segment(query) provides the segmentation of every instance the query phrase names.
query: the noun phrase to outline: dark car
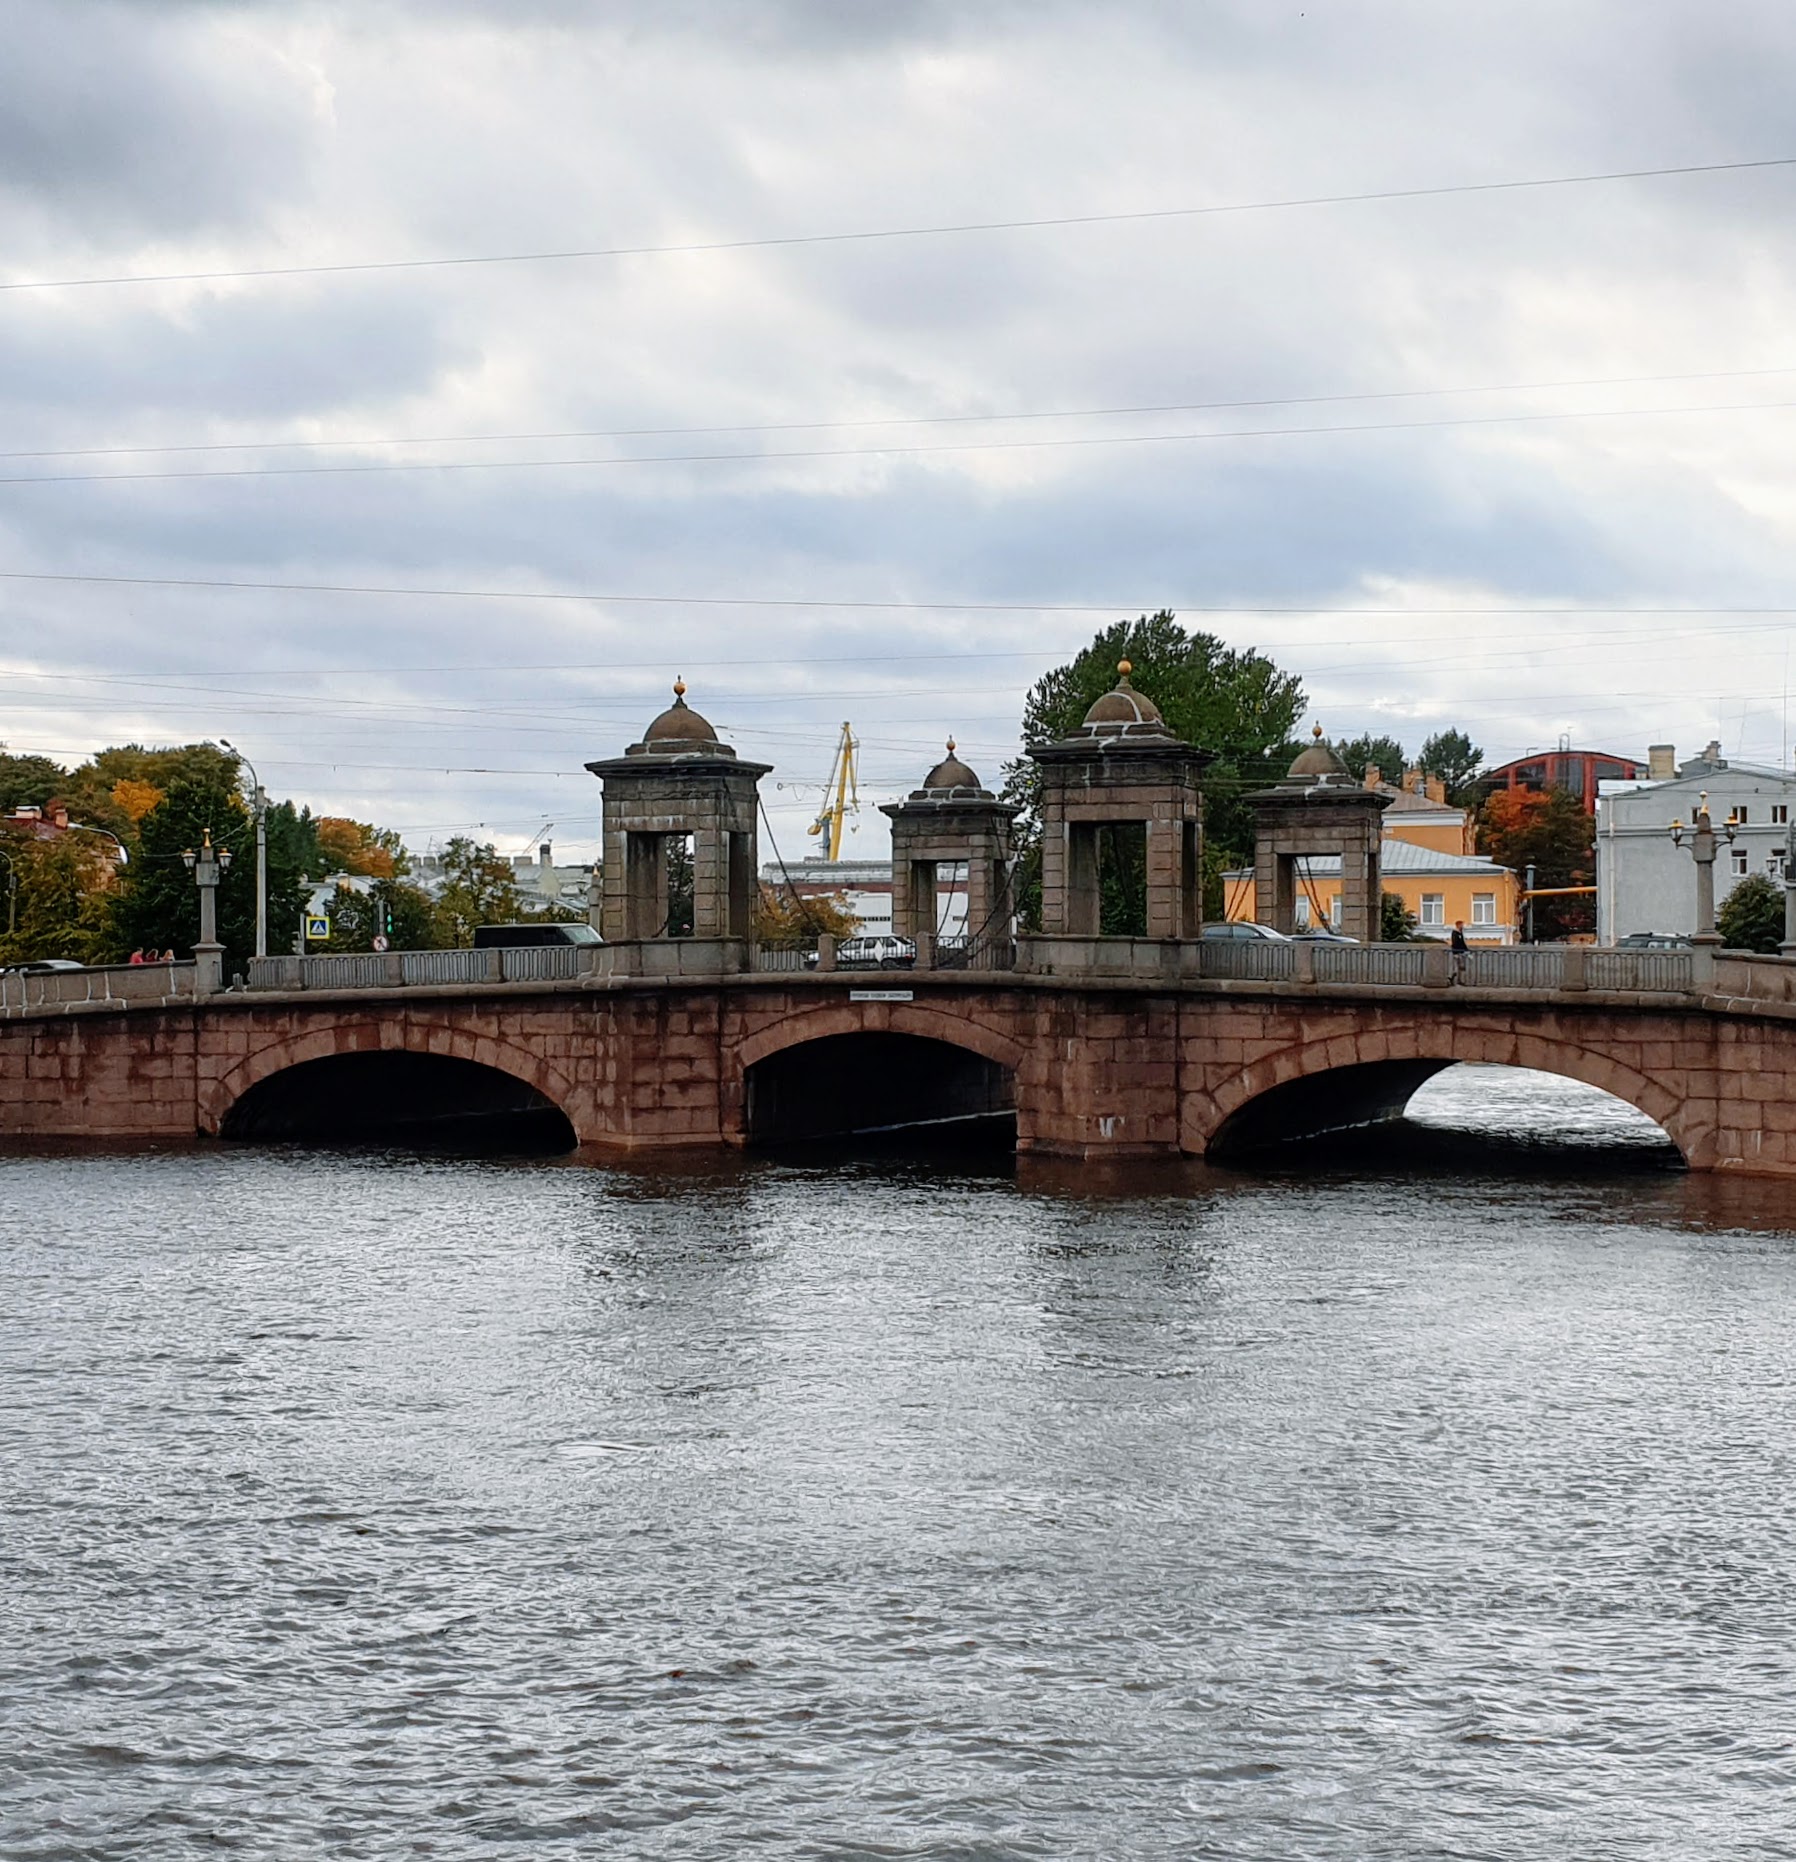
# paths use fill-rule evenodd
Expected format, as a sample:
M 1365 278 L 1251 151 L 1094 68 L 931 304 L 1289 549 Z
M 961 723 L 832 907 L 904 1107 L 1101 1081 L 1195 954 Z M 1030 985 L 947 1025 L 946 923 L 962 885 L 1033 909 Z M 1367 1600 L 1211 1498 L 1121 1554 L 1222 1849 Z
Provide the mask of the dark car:
M 1630 950 L 1667 950 L 1691 948 L 1692 941 L 1690 936 L 1653 931 L 1631 932 L 1617 940 L 1615 948 Z
M 584 923 L 549 922 L 478 926 L 474 931 L 473 945 L 475 949 L 598 946 L 604 941 L 591 926 Z

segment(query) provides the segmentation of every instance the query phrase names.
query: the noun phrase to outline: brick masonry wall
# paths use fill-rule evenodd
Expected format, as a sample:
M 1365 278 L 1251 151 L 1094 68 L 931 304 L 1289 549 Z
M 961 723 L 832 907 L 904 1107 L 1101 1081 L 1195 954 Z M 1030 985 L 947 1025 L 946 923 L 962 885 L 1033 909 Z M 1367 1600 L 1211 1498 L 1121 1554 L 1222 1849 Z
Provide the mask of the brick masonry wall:
M 911 1003 L 850 1003 L 848 979 L 813 977 L 645 987 L 259 999 L 230 997 L 196 1007 L 62 1014 L 0 1022 L 0 1133 L 16 1138 L 184 1138 L 216 1132 L 235 1099 L 272 1071 L 329 1055 L 395 1047 L 477 1061 L 523 1078 L 564 1109 L 583 1144 L 627 1150 L 741 1142 L 746 1068 L 770 1054 L 823 1035 L 884 1030 L 951 1041 L 1015 1070 L 1021 1149 L 1078 1157 L 1203 1152 L 1229 1115 L 1269 1088 L 1332 1069 L 1386 1060 L 1458 1060 L 1544 1068 L 1613 1092 L 1656 1119 L 1695 1167 L 1796 1176 L 1796 1019 L 1592 998 L 1520 1002 L 1455 991 L 1452 998 L 1331 996 L 1314 989 L 1201 986 L 1181 992 L 984 980 L 967 975 L 906 978 Z

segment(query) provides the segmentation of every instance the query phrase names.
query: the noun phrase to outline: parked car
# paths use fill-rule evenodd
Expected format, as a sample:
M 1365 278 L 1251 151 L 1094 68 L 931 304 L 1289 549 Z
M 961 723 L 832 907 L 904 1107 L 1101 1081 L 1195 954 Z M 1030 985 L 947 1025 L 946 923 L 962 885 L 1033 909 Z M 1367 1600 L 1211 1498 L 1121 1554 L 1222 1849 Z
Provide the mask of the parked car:
M 5 967 L 4 974 L 23 975 L 55 973 L 82 970 L 87 967 L 78 961 L 62 959 L 46 959 L 23 962 Z
M 1349 935 L 1326 928 L 1312 927 L 1296 931 L 1292 940 L 1351 945 L 1357 944 L 1361 941 Z
M 1200 937 L 1207 940 L 1248 941 L 1252 940 L 1273 941 L 1291 941 L 1286 935 L 1268 926 L 1250 921 L 1211 921 L 1201 927 Z
M 594 946 L 604 941 L 589 924 L 549 922 L 478 926 L 474 931 L 473 945 L 475 949 Z
M 863 935 L 844 940 L 837 945 L 836 962 L 838 969 L 879 969 L 910 968 L 915 963 L 916 949 L 913 940 L 893 935 Z
M 1683 949 L 1691 947 L 1692 939 L 1687 935 L 1646 931 L 1629 933 L 1617 940 L 1616 949 Z

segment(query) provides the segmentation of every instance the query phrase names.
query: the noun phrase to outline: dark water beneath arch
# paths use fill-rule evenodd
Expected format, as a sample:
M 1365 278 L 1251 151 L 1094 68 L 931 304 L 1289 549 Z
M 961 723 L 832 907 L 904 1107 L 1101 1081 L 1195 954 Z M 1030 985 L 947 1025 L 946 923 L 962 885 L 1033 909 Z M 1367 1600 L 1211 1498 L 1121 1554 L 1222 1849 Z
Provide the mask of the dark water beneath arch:
M 1490 1127 L 1508 1140 L 1408 1169 L 1388 1150 L 1269 1175 L 886 1158 L 728 1161 L 678 1172 L 622 1173 L 570 1163 L 241 1151 L 0 1160 L 0 1498 L 0 1854 L 11 1857 L 619 1855 L 633 1857 L 1691 1858 L 1796 1855 L 1796 1537 L 1789 1529 L 1796 1460 L 1796 1198 L 1788 1187 L 1666 1172 L 1633 1115 L 1573 1088 L 1466 1070 L 1427 1089 L 1417 1123 Z

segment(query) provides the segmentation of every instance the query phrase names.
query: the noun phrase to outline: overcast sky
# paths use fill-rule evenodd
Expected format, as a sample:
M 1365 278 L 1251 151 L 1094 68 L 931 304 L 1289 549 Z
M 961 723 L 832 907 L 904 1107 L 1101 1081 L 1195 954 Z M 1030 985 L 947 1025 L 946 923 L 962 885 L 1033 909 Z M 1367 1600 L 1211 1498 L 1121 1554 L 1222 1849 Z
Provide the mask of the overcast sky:
M 740 751 L 777 765 L 766 795 L 783 852 L 798 856 L 842 719 L 860 733 L 868 803 L 913 787 L 948 734 L 995 785 L 1030 681 L 1109 621 L 1161 605 L 1300 674 L 1329 735 L 1466 728 L 1495 761 L 1560 737 L 1636 754 L 1651 740 L 1783 761 L 1796 603 L 1796 166 L 1082 224 L 602 257 L 0 290 L 0 621 L 6 743 L 75 761 L 103 743 L 229 736 L 277 793 L 400 828 L 415 848 L 471 828 L 515 849 L 551 820 L 558 851 L 591 854 L 598 787 L 580 766 L 637 738 L 676 676 Z M 349 1 L 0 0 L 0 283 L 742 242 L 1213 207 L 1796 157 L 1796 10 L 1782 0 L 1084 0 L 353 0 Z M 153 579 L 488 592 L 471 596 L 155 586 Z M 849 850 L 883 855 L 885 822 L 868 806 Z

